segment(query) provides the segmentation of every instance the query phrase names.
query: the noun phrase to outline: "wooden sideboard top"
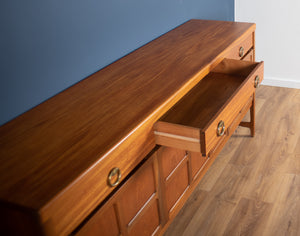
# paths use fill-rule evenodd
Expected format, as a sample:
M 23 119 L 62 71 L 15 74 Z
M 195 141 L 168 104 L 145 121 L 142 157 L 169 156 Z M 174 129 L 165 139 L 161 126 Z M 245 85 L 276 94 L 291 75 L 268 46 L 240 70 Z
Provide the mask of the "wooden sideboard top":
M 193 80 L 206 69 L 242 36 L 255 30 L 255 24 L 215 21 L 191 20 L 154 40 L 55 96 L 0 127 L 0 200 L 33 209 L 40 209 L 77 180 L 93 166 L 104 158 L 109 158 L 109 153 L 120 146 L 127 139 L 137 131 L 143 122 L 155 113 L 164 113 L 166 102 L 175 95 L 181 97 L 188 92 L 187 84 Z

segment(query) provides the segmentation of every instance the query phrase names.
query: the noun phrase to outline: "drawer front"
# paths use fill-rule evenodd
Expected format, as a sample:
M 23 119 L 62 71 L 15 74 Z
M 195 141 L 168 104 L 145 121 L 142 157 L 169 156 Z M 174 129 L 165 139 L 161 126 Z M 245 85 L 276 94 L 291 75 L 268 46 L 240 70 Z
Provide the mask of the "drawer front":
M 193 151 L 197 152 L 201 152 L 200 139 L 200 132 L 198 128 L 197 128 L 186 126 L 179 125 L 167 122 L 162 121 L 158 121 L 154 124 L 154 128 L 155 140 L 156 144 L 177 149 Z
M 154 132 L 156 139 L 156 143 L 163 146 L 172 147 L 189 151 L 201 153 L 205 156 L 213 149 L 226 133 L 225 131 L 232 123 L 255 90 L 255 84 L 256 78 L 260 78 L 260 83 L 263 77 L 263 62 L 259 63 L 232 59 L 225 59 L 220 63 L 198 84 L 160 119 L 154 126 Z M 223 123 L 223 126 L 218 126 Z
M 254 51 L 252 48 L 243 58 L 242 60 L 246 61 L 250 61 L 253 62 L 255 57 L 254 52 Z
M 263 78 L 263 63 L 259 63 L 255 68 L 241 86 L 232 97 L 225 105 L 223 109 L 221 110 L 219 114 L 216 114 L 215 118 L 203 129 L 201 134 L 202 136 L 202 140 L 204 140 L 204 146 L 206 155 L 213 149 L 222 138 L 222 136 L 217 133 L 219 122 L 223 121 L 225 125 L 226 130 L 229 126 L 233 122 L 247 102 L 250 96 L 254 93 L 255 89 L 254 85 L 256 76 L 259 76 L 260 80 Z
M 233 47 L 225 56 L 226 58 L 233 59 L 242 59 L 248 52 L 251 48 L 254 48 L 254 33 L 251 33 L 244 39 L 239 42 L 235 45 Z

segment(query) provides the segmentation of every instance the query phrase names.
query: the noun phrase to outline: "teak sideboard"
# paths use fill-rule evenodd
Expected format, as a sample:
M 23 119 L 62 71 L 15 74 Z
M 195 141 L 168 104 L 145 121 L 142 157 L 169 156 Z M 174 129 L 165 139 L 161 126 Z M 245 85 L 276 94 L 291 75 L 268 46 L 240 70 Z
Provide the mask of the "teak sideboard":
M 108 66 L 0 127 L 0 235 L 11 235 L 150 235 L 163 233 L 201 179 L 238 125 L 249 127 L 253 137 L 255 133 L 255 91 L 263 78 L 263 62 L 255 63 L 255 24 L 245 23 L 199 20 L 190 20 Z M 242 119 L 250 109 L 250 122 L 243 122 Z

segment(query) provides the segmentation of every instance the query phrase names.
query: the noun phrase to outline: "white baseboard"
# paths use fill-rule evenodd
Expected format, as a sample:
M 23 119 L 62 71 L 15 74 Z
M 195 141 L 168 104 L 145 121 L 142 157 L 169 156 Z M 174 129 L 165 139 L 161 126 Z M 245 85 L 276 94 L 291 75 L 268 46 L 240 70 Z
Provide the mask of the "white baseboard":
M 293 79 L 273 78 L 275 77 L 264 77 L 263 82 L 262 80 L 262 85 L 267 85 L 280 87 L 295 88 L 300 89 L 300 78 L 299 80 Z

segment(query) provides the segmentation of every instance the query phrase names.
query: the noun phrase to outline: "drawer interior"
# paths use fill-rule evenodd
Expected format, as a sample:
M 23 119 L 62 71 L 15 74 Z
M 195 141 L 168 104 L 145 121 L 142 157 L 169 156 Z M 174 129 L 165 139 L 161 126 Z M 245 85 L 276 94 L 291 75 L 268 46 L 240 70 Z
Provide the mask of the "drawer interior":
M 165 114 L 160 119 L 155 125 L 154 127 L 157 143 L 161 145 L 180 147 L 180 140 L 183 140 L 187 146 L 186 150 L 196 151 L 200 151 L 200 145 L 204 140 L 201 141 L 201 132 L 203 133 L 236 95 L 241 88 L 245 86 L 246 82 L 249 81 L 249 77 L 253 77 L 252 73 L 259 65 L 259 63 L 229 59 L 225 59 L 220 63 L 177 103 Z

